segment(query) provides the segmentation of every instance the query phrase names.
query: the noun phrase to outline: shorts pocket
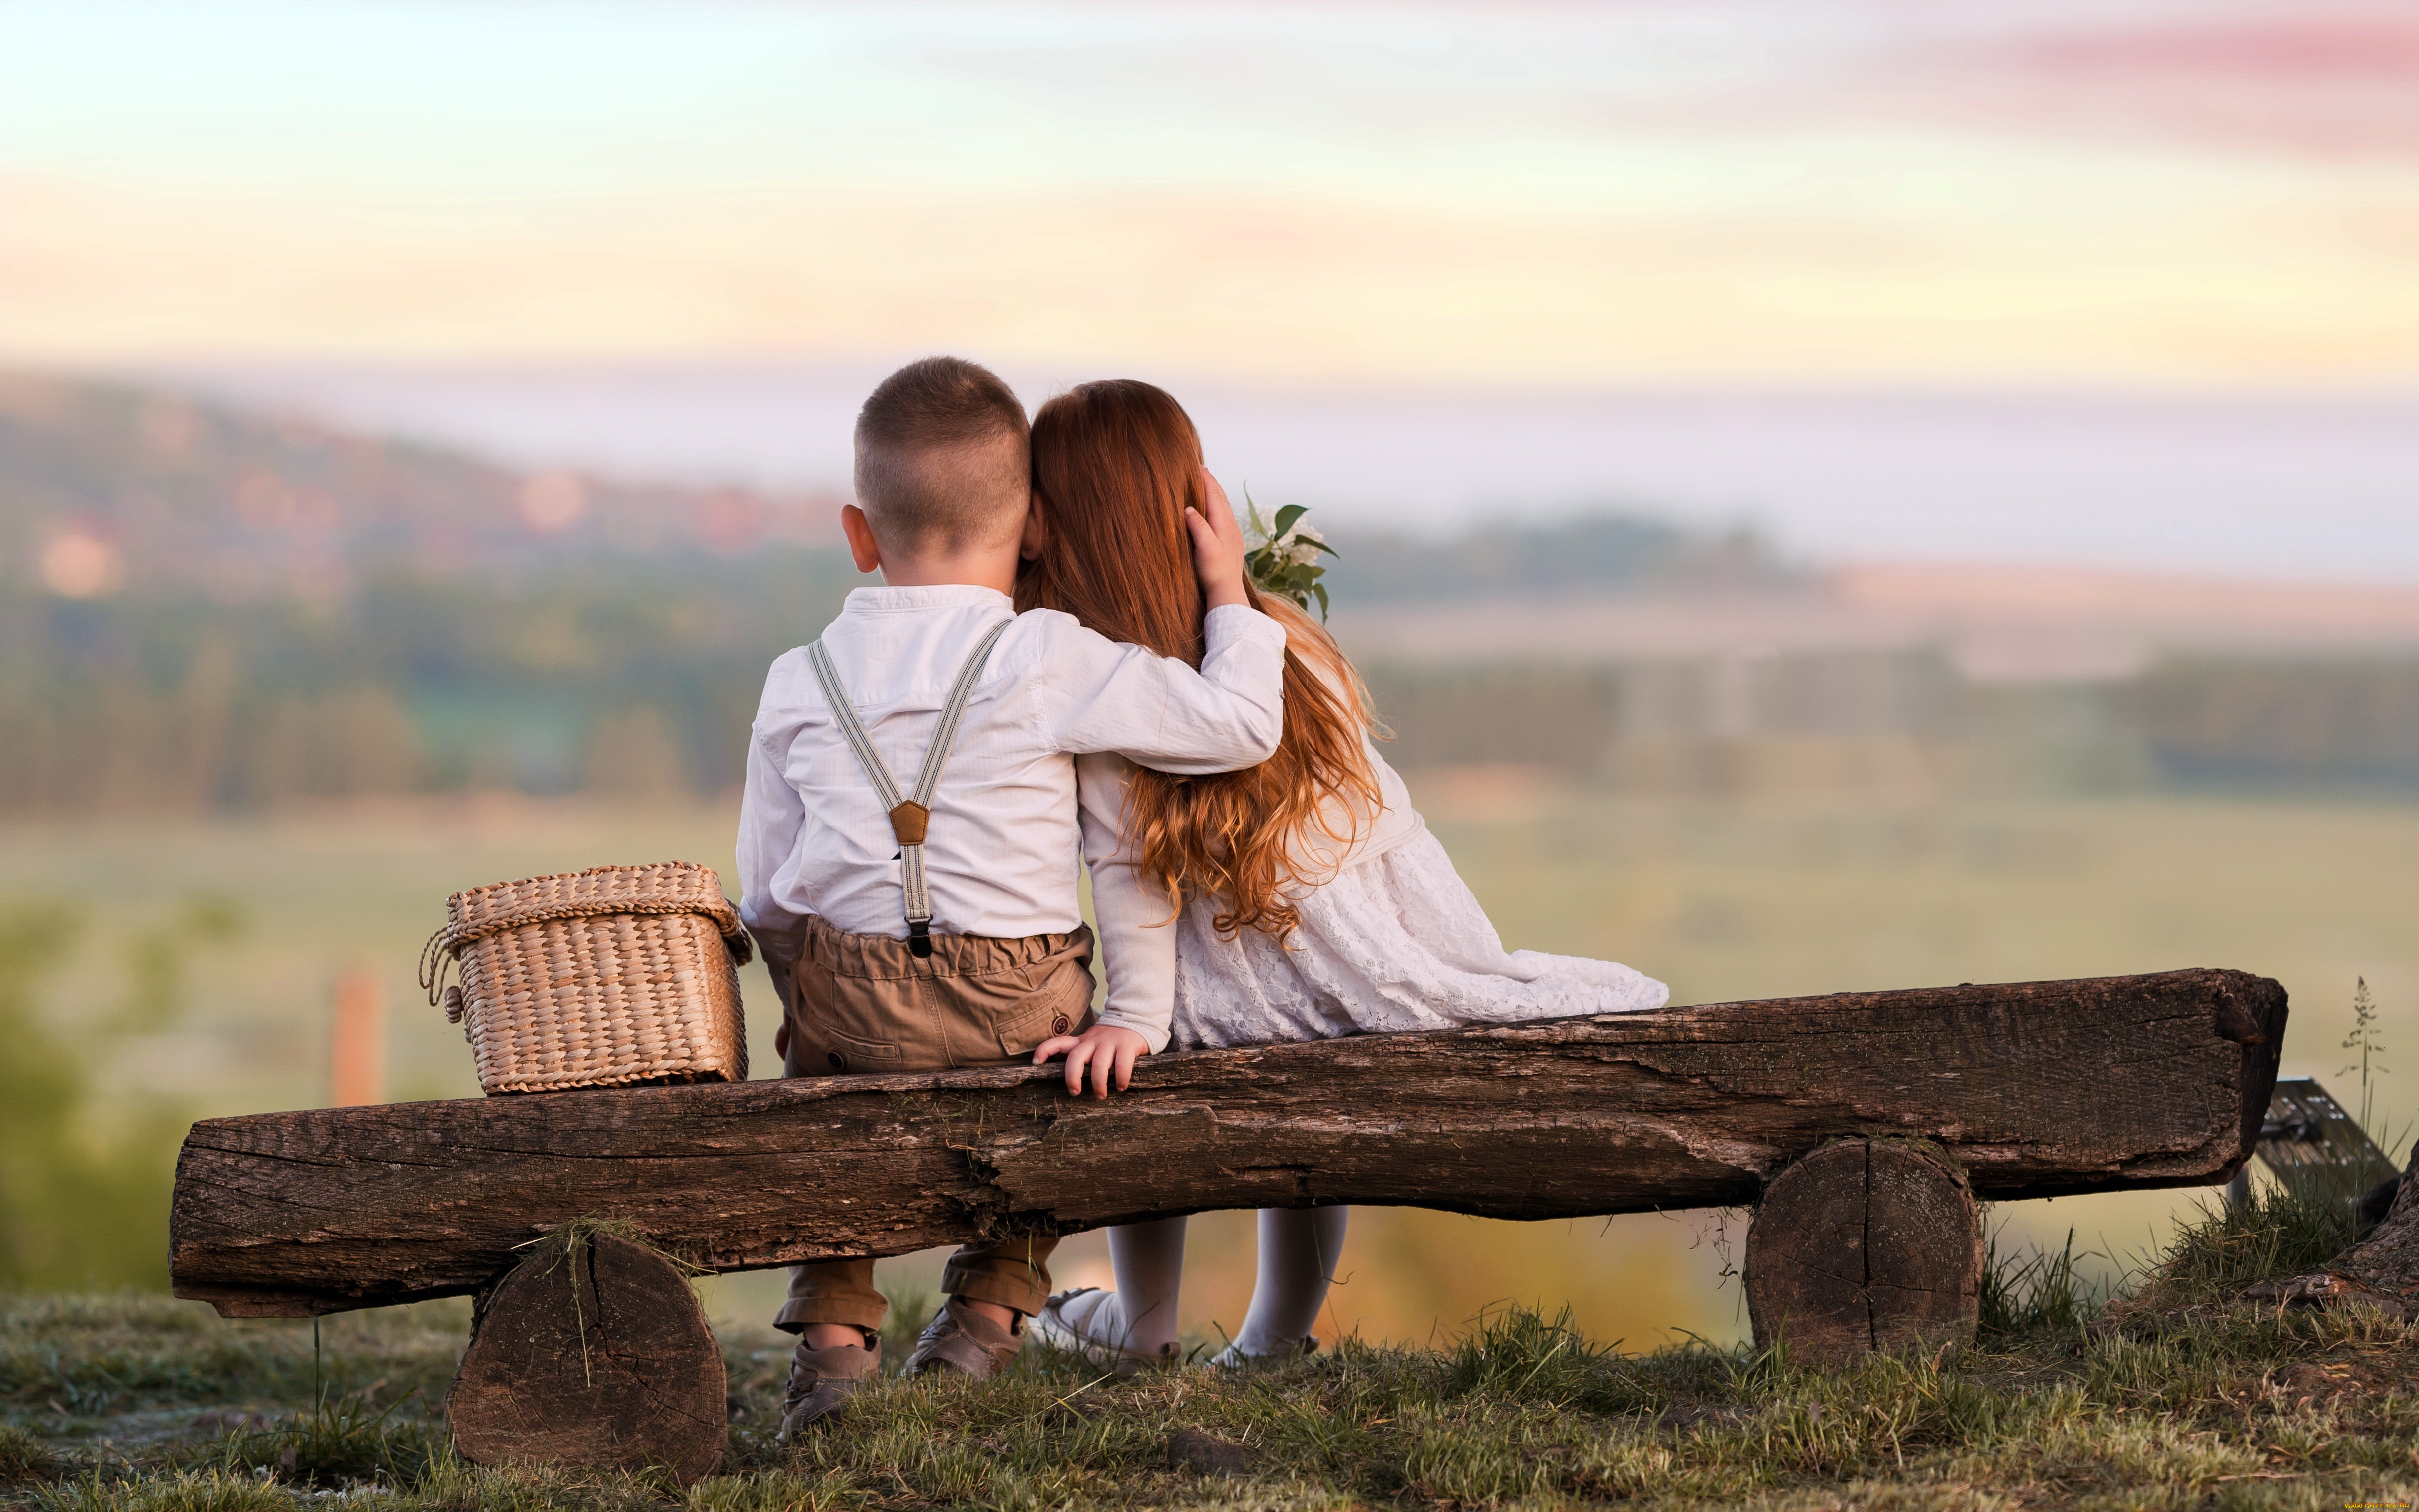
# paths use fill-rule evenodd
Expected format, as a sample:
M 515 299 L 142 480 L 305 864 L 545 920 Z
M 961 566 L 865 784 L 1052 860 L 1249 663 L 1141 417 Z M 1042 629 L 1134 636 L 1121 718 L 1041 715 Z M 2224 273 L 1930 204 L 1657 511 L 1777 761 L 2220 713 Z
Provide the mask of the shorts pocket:
M 794 1042 L 787 1062 L 804 1075 L 854 1074 L 908 1070 L 906 1047 L 913 1026 L 913 1016 L 901 1011 L 899 984 L 836 976 L 803 961 L 793 976 L 795 1011 L 790 1021 Z
M 1027 1057 L 1045 1041 L 1062 1035 L 1082 1033 L 1091 1022 L 1088 1007 L 1094 985 L 1089 972 L 1079 963 L 1062 963 L 1007 1013 L 994 1021 L 994 1032 L 1003 1056 L 1010 1060 Z
M 809 1069 L 811 1073 L 823 1070 L 812 1063 L 819 1057 L 830 1074 L 859 1074 L 900 1070 L 904 1057 L 897 1043 L 863 1040 L 836 1032 L 826 1031 L 809 1036 Z

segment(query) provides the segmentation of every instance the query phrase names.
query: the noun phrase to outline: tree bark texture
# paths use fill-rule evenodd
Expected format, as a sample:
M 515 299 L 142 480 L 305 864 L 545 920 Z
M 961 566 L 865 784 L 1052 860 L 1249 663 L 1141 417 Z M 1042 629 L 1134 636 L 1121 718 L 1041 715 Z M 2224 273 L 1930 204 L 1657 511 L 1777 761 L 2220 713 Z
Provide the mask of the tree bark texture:
M 2316 1273 L 2257 1283 L 2244 1289 L 2246 1297 L 2299 1305 L 2356 1304 L 2373 1306 L 2398 1319 L 2419 1317 L 2419 1153 L 2413 1154 L 2409 1171 L 2396 1182 L 2386 1214 L 2364 1237 Z
M 566 1244 L 549 1242 L 505 1275 L 478 1309 L 471 1339 L 446 1401 L 448 1422 L 463 1458 L 481 1464 L 549 1463 L 629 1472 L 667 1465 L 685 1486 L 709 1475 L 720 1463 L 727 1437 L 727 1379 L 722 1356 L 694 1293 L 681 1271 L 642 1246 L 619 1238 L 601 1236 Z
M 2419 1184 L 2406 1177 L 2401 1180 L 2386 1214 L 2367 1235 L 2331 1263 L 2328 1269 L 2376 1299 L 2392 1299 L 2405 1317 L 2419 1309 Z M 2419 1156 L 2414 1156 L 2413 1168 L 2419 1168 Z
M 2191 970 L 2147 976 L 1742 1002 L 1441 1032 L 1375 1036 L 1147 1058 L 1130 1089 L 1102 1102 L 1068 1098 L 1056 1067 L 578 1091 L 221 1119 L 195 1124 L 181 1152 L 172 1221 L 172 1270 L 178 1295 L 212 1301 L 227 1316 L 300 1316 L 474 1290 L 513 1260 L 515 1246 L 580 1215 L 620 1219 L 703 1268 L 740 1270 L 1213 1210 L 1331 1204 L 1403 1205 L 1519 1220 L 1745 1204 L 1787 1163 L 1839 1137 L 1897 1134 L 1934 1140 L 1952 1152 L 1980 1196 L 2001 1199 L 2224 1181 L 2246 1157 L 2266 1107 L 2287 1015 L 2280 985 L 2238 972 Z
M 1931 1144 L 1891 1139 L 1852 1139 L 1826 1146 L 1786 1168 L 1768 1186 L 1750 1224 L 1744 1284 L 1757 1346 L 1764 1349 L 1784 1338 L 1794 1358 L 1822 1363 L 1909 1344 L 1971 1340 L 1978 1319 L 1983 1253 L 1977 1208 L 1964 1172 L 1948 1151 Z

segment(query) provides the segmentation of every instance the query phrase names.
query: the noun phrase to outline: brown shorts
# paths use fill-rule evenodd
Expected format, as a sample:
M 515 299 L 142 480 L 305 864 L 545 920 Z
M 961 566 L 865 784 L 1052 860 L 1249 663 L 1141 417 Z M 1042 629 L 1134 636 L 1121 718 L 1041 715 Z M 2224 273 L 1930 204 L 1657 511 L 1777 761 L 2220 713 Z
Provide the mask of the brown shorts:
M 1088 967 L 1094 942 L 1089 929 L 1017 938 L 933 934 L 930 958 L 916 958 L 902 938 L 842 933 L 811 916 L 793 971 L 785 1062 L 788 1075 L 861 1074 L 994 1066 L 1024 1060 L 1045 1040 L 1086 1028 L 1094 982 Z
M 810 916 L 801 954 L 793 967 L 791 1003 L 782 1029 L 785 1074 L 793 1076 L 924 1072 L 1023 1063 L 1044 1040 L 1089 1027 L 1091 931 L 1009 939 L 935 933 L 930 958 L 914 957 L 903 938 L 845 933 Z M 1055 1238 L 1020 1238 L 962 1247 L 950 1258 L 942 1282 L 946 1292 L 1036 1314 L 1052 1288 L 1047 1264 Z M 795 1267 L 777 1326 L 792 1332 L 819 1321 L 878 1330 L 887 1310 L 868 1259 L 822 1261 Z

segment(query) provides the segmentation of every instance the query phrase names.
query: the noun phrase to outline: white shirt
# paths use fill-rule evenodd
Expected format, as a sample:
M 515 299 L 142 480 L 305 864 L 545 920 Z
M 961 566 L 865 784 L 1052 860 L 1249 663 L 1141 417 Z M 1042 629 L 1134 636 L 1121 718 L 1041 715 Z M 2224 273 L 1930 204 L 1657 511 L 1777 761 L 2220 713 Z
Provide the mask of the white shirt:
M 1080 852 L 1074 752 L 1117 751 L 1159 769 L 1191 776 L 1240 769 L 1268 759 L 1282 736 L 1284 628 L 1258 611 L 1237 605 L 1209 610 L 1203 669 L 1103 638 L 1056 610 L 1015 614 L 1006 594 L 978 586 L 855 589 L 821 638 L 843 687 L 902 788 L 911 785 L 949 689 L 966 656 L 991 625 L 1012 617 L 976 686 L 936 792 L 924 852 L 935 932 L 1001 937 L 1071 932 L 1080 925 L 1076 868 Z M 777 967 L 796 957 L 802 918 L 812 914 L 845 933 L 906 936 L 899 847 L 880 799 L 831 715 L 802 647 L 772 664 L 752 732 L 737 844 L 742 916 Z
M 1164 1050 L 1170 1039 L 1178 972 L 1176 908 L 1158 878 L 1140 873 L 1133 848 L 1121 831 L 1126 786 L 1133 766 L 1117 754 L 1085 755 L 1076 761 L 1084 850 L 1091 870 L 1093 907 L 1103 945 L 1106 995 L 1097 1021 L 1132 1029 L 1146 1039 L 1153 1055 Z M 1296 838 L 1288 862 L 1287 895 L 1299 898 L 1348 867 L 1388 854 L 1425 831 L 1403 781 L 1364 737 L 1364 747 L 1378 787 L 1378 810 L 1357 815 L 1333 794 L 1321 803 L 1326 826 L 1309 825 Z

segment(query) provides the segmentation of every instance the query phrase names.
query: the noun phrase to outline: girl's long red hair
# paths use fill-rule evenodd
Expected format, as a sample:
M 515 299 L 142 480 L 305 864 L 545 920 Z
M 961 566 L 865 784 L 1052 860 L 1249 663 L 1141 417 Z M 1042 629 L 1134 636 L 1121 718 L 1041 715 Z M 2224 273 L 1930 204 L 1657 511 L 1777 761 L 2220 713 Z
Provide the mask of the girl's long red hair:
M 1194 568 L 1186 509 L 1210 507 L 1200 482 L 1202 453 L 1196 430 L 1175 398 L 1148 383 L 1125 379 L 1086 383 L 1045 403 L 1033 421 L 1031 452 L 1036 496 L 1043 517 L 1044 548 L 1019 570 L 1015 607 L 1059 609 L 1107 638 L 1200 664 L 1205 647 L 1203 597 Z M 1124 827 L 1146 872 L 1160 877 L 1173 898 L 1211 897 L 1220 903 L 1215 927 L 1226 935 L 1250 926 L 1282 939 L 1300 920 L 1288 891 L 1297 845 L 1314 825 L 1340 848 L 1381 801 L 1364 742 L 1372 723 L 1366 691 L 1331 636 L 1294 605 L 1250 590 L 1253 605 L 1281 621 L 1288 634 L 1283 678 L 1286 720 L 1279 748 L 1268 762 L 1243 772 L 1189 779 L 1138 767 L 1127 795 Z

